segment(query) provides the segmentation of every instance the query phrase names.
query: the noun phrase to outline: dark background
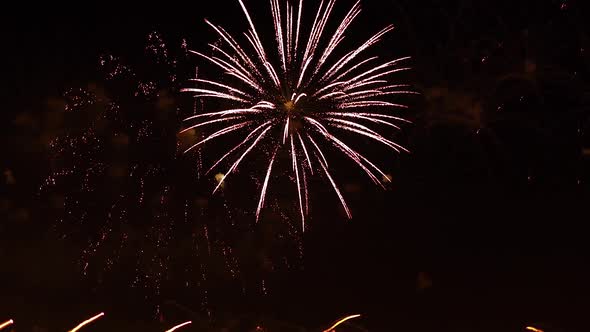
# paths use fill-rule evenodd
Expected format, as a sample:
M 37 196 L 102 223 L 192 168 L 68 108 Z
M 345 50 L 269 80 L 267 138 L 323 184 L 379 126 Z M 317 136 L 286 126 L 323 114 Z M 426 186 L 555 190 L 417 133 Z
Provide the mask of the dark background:
M 411 81 L 422 94 L 413 101 L 409 116 L 414 122 L 401 138 L 413 152 L 389 162 L 395 178 L 390 191 L 367 188 L 349 199 L 356 217 L 350 222 L 343 220 L 337 202 L 326 189 L 315 195 L 319 198 L 313 229 L 304 236 L 304 269 L 276 276 L 269 296 L 252 302 L 228 293 L 223 299 L 231 310 L 218 307 L 216 319 L 222 326 L 230 312 L 250 318 L 264 316 L 302 327 L 323 326 L 344 314 L 359 312 L 366 316 L 358 323 L 372 330 L 441 331 L 521 331 L 529 324 L 551 331 L 582 331 L 590 295 L 586 223 L 588 219 L 590 141 L 588 137 L 589 77 L 588 11 L 583 1 L 416 1 L 366 0 L 352 40 L 360 40 L 390 21 L 398 28 L 385 42 L 386 57 L 413 55 Z M 144 44 L 147 33 L 157 31 L 174 44 L 186 38 L 191 49 L 201 49 L 214 38 L 203 22 L 204 16 L 238 31 L 246 27 L 237 1 L 137 4 L 131 8 L 121 8 L 121 4 L 81 4 L 57 8 L 52 5 L 17 5 L 3 14 L 3 101 L 0 130 L 3 180 L 0 186 L 2 205 L 0 224 L 0 320 L 15 317 L 22 332 L 38 326 L 56 330 L 67 328 L 97 311 L 112 309 L 112 320 L 98 323 L 93 329 L 114 331 L 135 321 L 156 321 L 139 292 L 128 292 L 124 282 L 99 288 L 83 277 L 75 263 L 76 249 L 50 235 L 53 221 L 42 212 L 36 190 L 49 171 L 45 153 L 35 142 L 43 133 L 23 127 L 18 120 L 21 114 L 42 118 L 50 99 L 60 95 L 69 87 L 95 80 L 98 55 L 111 52 L 133 59 Z M 199 299 L 185 299 L 181 285 L 169 292 L 170 298 L 197 312 Z M 268 4 L 247 3 L 257 23 L 269 19 Z M 177 320 L 194 317 L 172 305 L 160 303 Z M 341 11 L 352 2 L 343 0 Z M 307 0 L 307 9 L 317 4 Z M 171 326 L 167 317 L 162 326 Z

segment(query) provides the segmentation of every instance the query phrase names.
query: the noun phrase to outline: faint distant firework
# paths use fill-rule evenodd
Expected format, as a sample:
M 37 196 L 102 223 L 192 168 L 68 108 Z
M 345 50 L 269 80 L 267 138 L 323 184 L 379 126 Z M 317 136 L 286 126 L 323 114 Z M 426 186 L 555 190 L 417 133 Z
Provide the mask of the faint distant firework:
M 48 206 L 48 213 L 57 220 L 54 226 L 55 232 L 69 245 L 80 249 L 79 266 L 90 280 L 106 285 L 119 281 L 129 282 L 132 287 L 144 289 L 151 298 L 161 300 L 163 287 L 182 287 L 196 291 L 204 310 L 208 310 L 208 284 L 216 282 L 210 275 L 239 277 L 240 270 L 228 229 L 232 227 L 233 219 L 216 220 L 205 215 L 209 202 L 195 189 L 201 175 L 199 158 L 195 161 L 182 157 L 178 135 L 181 111 L 190 106 L 196 109 L 200 106 L 190 98 L 179 95 L 180 85 L 189 78 L 180 75 L 188 65 L 184 40 L 176 48 L 168 45 L 159 33 L 151 33 L 139 59 L 130 60 L 109 53 L 99 58 L 100 78 L 79 88 L 68 89 L 61 100 L 61 109 L 52 113 L 59 125 L 46 135 L 51 171 L 40 188 L 40 194 Z M 227 212 L 223 205 L 221 210 L 220 216 Z M 181 137 L 188 141 L 197 137 Z
M 359 137 L 364 141 L 374 142 L 399 153 L 409 151 L 391 139 L 385 129 L 400 129 L 401 124 L 410 122 L 396 115 L 396 111 L 408 107 L 396 101 L 396 97 L 415 94 L 408 85 L 393 81 L 394 74 L 409 70 L 404 64 L 410 57 L 384 61 L 364 54 L 395 28 L 389 25 L 356 47 L 347 51 L 341 50 L 347 34 L 358 33 L 349 29 L 361 11 L 360 1 L 356 2 L 332 34 L 328 35 L 328 25 L 336 0 L 321 1 L 309 30 L 303 22 L 303 0 L 295 7 L 288 1 L 270 0 L 275 38 L 274 44 L 264 44 L 243 1 L 238 0 L 249 24 L 244 43 L 239 42 L 223 28 L 206 20 L 220 38 L 220 43 L 210 44 L 212 55 L 196 51 L 190 51 L 207 60 L 223 71 L 224 75 L 217 80 L 195 77 L 193 87 L 182 89 L 198 98 L 216 99 L 221 103 L 216 106 L 207 106 L 207 111 L 187 118 L 188 125 L 180 134 L 201 130 L 206 132 L 202 139 L 186 148 L 184 152 L 199 151 L 208 142 L 225 137 L 231 137 L 235 140 L 231 148 L 214 163 L 209 172 L 229 161 L 228 169 L 221 173 L 213 193 L 218 191 L 249 155 L 255 155 L 259 159 L 265 159 L 256 214 L 257 221 L 267 200 L 267 194 L 274 172 L 281 167 L 279 155 L 288 153 L 298 199 L 297 203 L 303 230 L 309 209 L 308 183 L 310 177 L 317 174 L 323 175 L 331 185 L 349 218 L 352 214 L 331 171 L 339 167 L 329 163 L 328 148 L 341 152 L 369 176 L 374 184 L 384 187 L 384 182 L 390 181 L 390 176 L 349 141 Z

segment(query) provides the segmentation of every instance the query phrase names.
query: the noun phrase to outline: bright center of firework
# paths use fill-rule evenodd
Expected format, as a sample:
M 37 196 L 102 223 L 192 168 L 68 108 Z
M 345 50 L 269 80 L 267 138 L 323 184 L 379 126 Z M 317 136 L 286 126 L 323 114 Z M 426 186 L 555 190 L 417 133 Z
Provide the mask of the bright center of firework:
M 295 108 L 295 103 L 291 100 L 290 100 L 286 102 L 285 101 L 284 106 L 285 110 L 289 112 L 293 111 Z

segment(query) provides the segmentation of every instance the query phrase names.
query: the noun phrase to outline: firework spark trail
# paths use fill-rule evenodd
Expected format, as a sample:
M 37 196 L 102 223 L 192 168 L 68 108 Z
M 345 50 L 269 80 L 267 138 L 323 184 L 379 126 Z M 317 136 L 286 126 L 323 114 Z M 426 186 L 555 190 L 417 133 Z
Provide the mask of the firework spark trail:
M 14 322 L 12 319 L 9 320 L 1 324 L 0 325 L 0 330 L 1 330 L 15 323 Z
M 269 180 L 272 170 L 273 165 L 276 155 L 276 149 L 271 158 L 270 164 L 269 164 L 268 168 L 261 193 L 261 194 L 256 214 L 256 219 L 258 222 L 260 214 L 260 213 L 264 205 Z
M 355 2 L 331 35 L 327 36 L 328 24 L 335 7 L 336 0 L 322 0 L 315 13 L 313 22 L 306 36 L 302 22 L 303 1 L 299 0 L 296 10 L 290 1 L 269 0 L 277 51 L 272 53 L 281 75 L 273 66 L 250 14 L 243 0 L 238 1 L 248 23 L 248 29 L 244 35 L 251 50 L 247 50 L 220 26 L 207 22 L 222 40 L 222 46 L 211 45 L 214 55 L 191 51 L 212 63 L 237 82 L 194 79 L 204 87 L 186 88 L 182 91 L 193 93 L 196 98 L 213 98 L 239 106 L 192 116 L 186 119 L 199 122 L 181 131 L 224 124 L 225 128 L 213 132 L 185 151 L 188 152 L 217 137 L 241 130 L 251 130 L 248 135 L 214 163 L 210 171 L 239 151 L 239 155 L 219 182 L 214 192 L 218 190 L 228 175 L 232 173 L 253 149 L 274 150 L 267 169 L 256 213 L 256 221 L 260 216 L 279 149 L 289 149 L 303 227 L 308 213 L 308 174 L 314 175 L 314 163 L 325 174 L 350 219 L 351 213 L 337 184 L 328 169 L 328 159 L 315 137 L 323 137 L 328 144 L 359 166 L 375 184 L 384 188 L 383 183 L 390 178 L 372 161 L 337 137 L 332 131 L 342 131 L 378 142 L 399 153 L 409 151 L 369 125 L 400 129 L 400 123 L 409 123 L 406 119 L 385 113 L 409 107 L 391 100 L 395 96 L 417 94 L 406 84 L 393 84 L 388 77 L 411 69 L 400 65 L 410 58 L 404 57 L 382 62 L 377 56 L 364 56 L 367 50 L 379 43 L 395 27 L 388 25 L 339 58 L 335 56 L 355 20 L 361 13 L 360 1 Z
M 305 229 L 305 216 L 303 204 L 302 193 L 301 183 L 299 173 L 299 166 L 297 162 L 297 156 L 294 142 L 293 137 L 291 134 L 290 138 L 292 157 L 293 168 L 295 172 L 296 176 L 297 190 L 299 202 L 301 217 L 302 225 L 302 229 Z
M 351 315 L 343 318 L 338 321 L 333 325 L 329 328 L 323 331 L 324 332 L 331 332 L 336 330 L 334 329 L 343 323 L 352 319 L 358 318 L 362 315 L 358 314 L 355 314 L 357 315 Z
M 271 122 L 272 121 L 267 121 L 252 131 L 243 141 L 228 152 L 215 163 L 205 174 L 208 174 L 218 165 L 230 155 L 246 144 L 256 133 L 264 127 L 270 124 Z
M 189 321 L 185 322 L 181 324 L 175 326 L 168 330 L 165 331 L 167 332 L 172 332 L 177 330 L 185 326 L 192 324 L 192 321 Z
M 228 176 L 236 169 L 244 158 L 260 141 L 264 136 L 271 128 L 271 126 L 268 126 L 258 137 L 246 151 L 242 154 L 225 174 L 219 182 L 213 193 L 217 192 L 217 191 L 221 186 L 224 182 L 227 177 Z
M 79 330 L 83 327 L 89 324 L 105 315 L 104 312 L 102 312 L 84 321 L 79 324 L 73 329 L 68 332 L 75 332 Z

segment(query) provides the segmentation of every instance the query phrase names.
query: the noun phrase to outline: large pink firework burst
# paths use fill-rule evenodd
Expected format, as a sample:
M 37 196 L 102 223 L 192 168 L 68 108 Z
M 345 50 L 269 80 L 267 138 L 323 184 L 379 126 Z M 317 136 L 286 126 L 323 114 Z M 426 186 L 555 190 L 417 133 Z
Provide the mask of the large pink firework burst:
M 199 129 L 207 132 L 203 139 L 188 148 L 185 152 L 190 152 L 221 136 L 243 132 L 239 142 L 218 160 L 211 169 L 228 160 L 233 160 L 213 192 L 215 193 L 251 152 L 262 147 L 270 153 L 256 213 L 257 221 L 265 203 L 265 198 L 279 149 L 287 149 L 291 157 L 303 230 L 308 209 L 308 175 L 323 174 L 331 185 L 349 218 L 352 214 L 331 172 L 324 150 L 328 145 L 342 152 L 364 171 L 376 185 L 384 187 L 383 181 L 389 181 L 389 177 L 372 161 L 337 137 L 333 132 L 347 132 L 384 145 L 396 152 L 409 152 L 404 147 L 385 137 L 378 129 L 400 129 L 399 124 L 408 121 L 391 113 L 407 107 L 391 100 L 397 95 L 416 93 L 408 90 L 408 85 L 394 83 L 390 79 L 394 74 L 411 69 L 402 65 L 409 57 L 383 61 L 377 56 L 367 57 L 364 52 L 381 41 L 386 34 L 393 30 L 391 24 L 339 58 L 334 55 L 352 24 L 361 11 L 360 1 L 355 3 L 332 35 L 327 35 L 327 24 L 335 5 L 335 0 L 322 1 L 317 11 L 310 31 L 305 32 L 302 22 L 303 0 L 295 7 L 288 1 L 270 0 L 275 36 L 277 52 L 271 52 L 263 43 L 243 0 L 238 0 L 249 24 L 249 29 L 245 34 L 247 48 L 221 27 L 205 20 L 221 38 L 221 44 L 211 44 L 213 55 L 190 51 L 209 61 L 225 73 L 221 80 L 194 79 L 195 86 L 183 90 L 194 93 L 195 98 L 212 98 L 221 100 L 231 106 L 187 118 L 190 124 L 183 132 Z

